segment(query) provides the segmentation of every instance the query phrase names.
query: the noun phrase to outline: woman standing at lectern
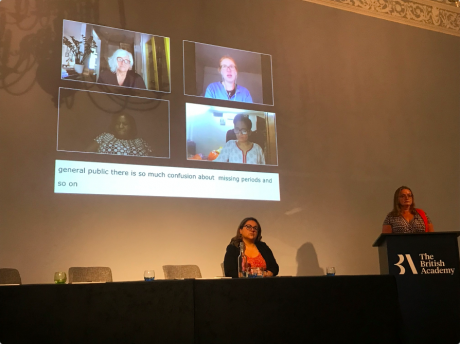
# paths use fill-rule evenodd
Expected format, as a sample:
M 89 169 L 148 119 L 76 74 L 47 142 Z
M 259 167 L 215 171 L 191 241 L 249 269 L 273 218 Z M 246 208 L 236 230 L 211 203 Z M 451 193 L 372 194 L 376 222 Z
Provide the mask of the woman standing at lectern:
M 429 218 L 423 210 L 415 208 L 414 196 L 410 188 L 406 186 L 401 186 L 395 191 L 394 198 L 393 209 L 387 216 L 384 221 L 382 231 L 384 233 L 412 233 L 433 232 L 433 224 Z

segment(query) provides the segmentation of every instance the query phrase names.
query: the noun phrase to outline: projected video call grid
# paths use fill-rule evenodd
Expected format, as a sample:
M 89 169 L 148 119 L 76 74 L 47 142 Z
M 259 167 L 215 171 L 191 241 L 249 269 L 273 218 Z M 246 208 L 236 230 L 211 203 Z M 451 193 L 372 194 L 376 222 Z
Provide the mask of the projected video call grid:
M 129 157 L 174 159 L 178 161 L 203 164 L 195 167 L 199 172 L 203 168 L 219 170 L 236 163 L 252 174 L 249 178 L 235 175 L 224 179 L 234 182 L 245 179 L 254 183 L 272 181 L 260 172 L 251 172 L 251 166 L 278 166 L 278 152 L 276 128 L 276 113 L 265 111 L 267 106 L 274 106 L 274 99 L 271 55 L 232 48 L 184 40 L 182 53 L 183 67 L 183 94 L 196 102 L 186 102 L 183 117 L 185 121 L 185 156 L 171 155 L 171 132 L 176 126 L 170 127 L 169 101 L 145 97 L 89 90 L 82 90 L 63 87 L 59 88 L 59 98 L 57 136 L 57 150 L 66 153 L 86 153 L 86 157 L 94 156 L 94 163 L 108 163 L 104 156 L 113 156 L 110 161 L 129 164 Z M 113 86 L 123 88 L 167 93 L 171 93 L 171 73 L 175 73 L 171 61 L 170 39 L 167 37 L 72 21 L 63 20 L 61 75 L 62 80 Z M 279 200 L 279 186 L 276 182 L 263 192 L 268 195 L 256 199 Z M 59 164 L 71 164 L 73 169 L 86 171 L 77 161 Z M 178 195 L 168 192 L 173 197 L 190 197 L 190 193 Z M 155 160 L 144 160 L 150 165 L 155 166 Z M 171 169 L 178 169 L 177 178 L 184 178 L 177 167 Z M 237 198 L 233 189 L 231 198 Z M 147 192 L 148 194 L 156 197 L 157 193 Z M 67 192 L 61 188 L 55 192 Z M 87 193 L 99 193 L 88 189 Z M 248 109 L 243 104 L 252 104 Z M 207 99 L 213 99 L 212 106 Z

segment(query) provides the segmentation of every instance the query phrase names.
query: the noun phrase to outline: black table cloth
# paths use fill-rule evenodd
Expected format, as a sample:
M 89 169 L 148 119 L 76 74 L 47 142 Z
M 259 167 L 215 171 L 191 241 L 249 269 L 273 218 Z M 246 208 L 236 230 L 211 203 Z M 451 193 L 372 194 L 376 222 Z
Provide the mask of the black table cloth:
M 193 307 L 193 281 L 164 281 L 91 284 L 0 286 L 0 344 L 33 343 L 57 343 L 61 344 L 70 343 L 111 343 L 192 343 L 194 338 Z
M 61 285 L 29 285 L 0 287 L 0 343 L 162 343 L 278 343 L 400 343 L 400 316 L 396 283 L 393 276 L 326 276 L 320 277 L 285 277 L 260 279 L 208 280 L 159 280 L 152 282 L 122 282 L 99 284 Z
M 343 276 L 327 277 L 305 277 L 265 279 L 237 279 L 226 281 L 205 280 L 195 283 L 195 332 L 200 344 L 211 343 L 277 343 L 354 343 L 398 343 L 400 335 L 400 317 L 395 279 L 391 276 Z

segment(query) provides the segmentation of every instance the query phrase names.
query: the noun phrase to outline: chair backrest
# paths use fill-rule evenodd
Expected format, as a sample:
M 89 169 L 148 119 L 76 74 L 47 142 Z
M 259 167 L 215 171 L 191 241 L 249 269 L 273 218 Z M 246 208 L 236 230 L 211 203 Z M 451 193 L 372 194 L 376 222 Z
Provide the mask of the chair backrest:
M 226 142 L 228 142 L 230 140 L 237 140 L 236 134 L 235 134 L 233 129 L 231 129 L 227 131 L 226 136 Z
M 69 284 L 76 282 L 112 282 L 112 273 L 110 267 L 71 267 L 68 274 L 69 280 Z
M 225 273 L 224 263 L 221 263 L 222 275 L 223 276 L 225 277 L 226 276 Z
M 199 267 L 196 265 L 164 265 L 163 268 L 165 280 L 166 279 L 189 278 L 201 278 L 202 276 Z
M 0 284 L 21 284 L 21 278 L 18 270 L 17 269 L 7 268 L 0 268 Z

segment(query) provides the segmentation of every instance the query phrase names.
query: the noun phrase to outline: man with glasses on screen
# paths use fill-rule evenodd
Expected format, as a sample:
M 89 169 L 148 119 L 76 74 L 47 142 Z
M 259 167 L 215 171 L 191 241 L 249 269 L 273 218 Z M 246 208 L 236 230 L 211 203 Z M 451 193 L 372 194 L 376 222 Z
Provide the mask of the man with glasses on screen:
M 244 87 L 236 84 L 238 72 L 237 64 L 233 58 L 229 56 L 223 56 L 220 60 L 218 69 L 223 81 L 211 83 L 207 88 L 205 93 L 205 97 L 210 98 L 243 102 L 252 103 L 253 101 L 249 91 Z

